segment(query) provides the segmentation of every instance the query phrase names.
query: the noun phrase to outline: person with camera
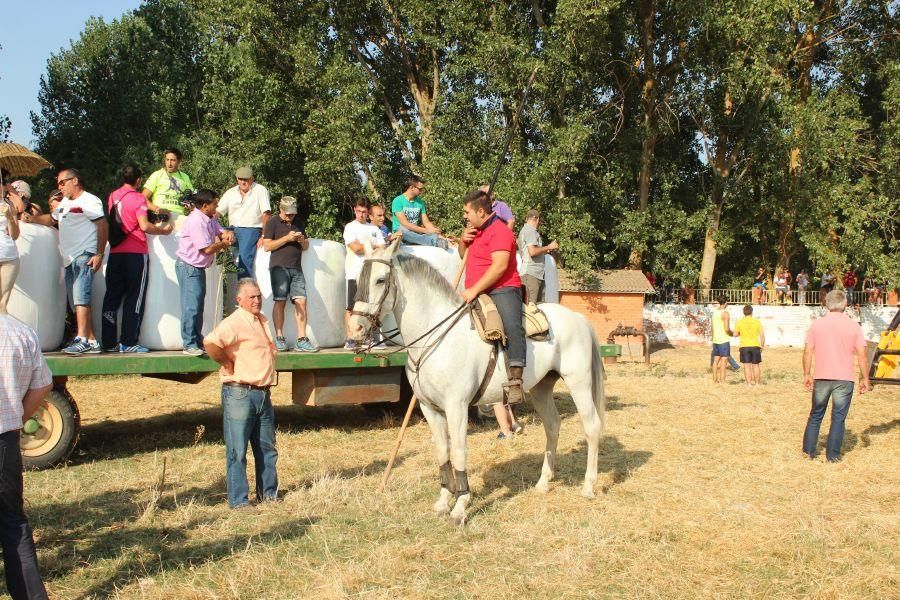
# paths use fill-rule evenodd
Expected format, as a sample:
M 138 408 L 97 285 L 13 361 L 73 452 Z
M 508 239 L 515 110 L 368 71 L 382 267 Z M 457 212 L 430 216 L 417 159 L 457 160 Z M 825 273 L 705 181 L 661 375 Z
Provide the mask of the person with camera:
M 101 341 L 104 352 L 145 353 L 150 350 L 138 343 L 143 315 L 148 276 L 149 254 L 147 235 L 168 235 L 172 233 L 172 225 L 167 221 L 160 225 L 150 223 L 145 197 L 139 192 L 143 174 L 138 165 L 128 164 L 122 168 L 121 175 L 123 185 L 110 194 L 108 200 L 108 210 L 111 222 L 109 239 L 110 249 L 106 272 L 106 290 L 102 307 L 102 320 Z M 118 333 L 118 311 L 121 305 L 123 315 L 121 334 Z
M 293 303 L 298 337 L 293 350 L 300 352 L 317 352 L 318 348 L 306 337 L 307 315 L 306 284 L 301 264 L 302 252 L 309 248 L 309 242 L 302 229 L 297 213 L 297 202 L 294 197 L 286 196 L 280 200 L 280 209 L 278 217 L 269 219 L 263 229 L 262 237 L 264 249 L 271 253 L 269 265 L 272 295 L 274 302 L 272 318 L 276 330 L 275 346 L 278 351 L 290 350 L 283 334 L 286 304 L 289 299 Z
M 262 244 L 262 230 L 269 219 L 271 211 L 269 190 L 255 181 L 252 169 L 245 166 L 237 169 L 235 173 L 237 184 L 225 192 L 217 209 L 219 215 L 228 217 L 230 227 L 234 232 L 238 254 L 237 267 L 237 278 L 242 279 L 254 276 L 256 251 Z
M 200 189 L 187 197 L 194 207 L 185 219 L 182 226 L 178 249 L 176 253 L 176 273 L 180 290 L 181 308 L 181 333 L 183 344 L 183 353 L 192 356 L 202 356 L 204 352 L 201 333 L 206 292 L 206 269 L 212 265 L 215 255 L 234 243 L 234 233 L 224 229 L 216 218 L 216 210 L 219 199 L 216 193 L 208 189 Z
M 150 175 L 144 183 L 142 192 L 146 199 L 148 209 L 161 216 L 171 213 L 177 215 L 184 215 L 184 209 L 182 203 L 182 197 L 194 189 L 190 177 L 180 170 L 182 159 L 182 152 L 176 148 L 169 148 L 164 151 L 164 166 Z

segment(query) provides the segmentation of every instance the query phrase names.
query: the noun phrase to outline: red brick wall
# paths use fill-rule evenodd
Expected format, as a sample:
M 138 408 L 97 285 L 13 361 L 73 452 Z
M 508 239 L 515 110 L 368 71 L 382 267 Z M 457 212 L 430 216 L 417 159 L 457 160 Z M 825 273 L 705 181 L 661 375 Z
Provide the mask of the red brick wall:
M 559 303 L 585 316 L 592 325 L 601 344 L 605 344 L 608 334 L 619 325 L 630 326 L 643 330 L 643 294 L 637 293 L 612 293 L 560 291 L 559 296 Z M 624 342 L 624 338 L 617 341 L 620 343 Z

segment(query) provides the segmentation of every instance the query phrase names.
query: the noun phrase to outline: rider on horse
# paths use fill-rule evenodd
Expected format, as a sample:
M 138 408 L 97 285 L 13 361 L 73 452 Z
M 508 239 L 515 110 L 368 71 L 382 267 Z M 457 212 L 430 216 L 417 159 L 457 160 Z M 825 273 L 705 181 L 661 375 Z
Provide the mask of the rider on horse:
M 523 402 L 522 380 L 523 370 L 526 363 L 526 346 L 523 325 L 523 308 L 521 292 L 522 284 L 517 270 L 515 237 L 505 223 L 491 211 L 491 200 L 485 191 L 477 190 L 467 194 L 463 201 L 465 217 L 468 225 L 459 240 L 458 252 L 465 258 L 465 288 L 461 294 L 466 303 L 470 303 L 483 293 L 487 293 L 493 301 L 501 318 L 507 341 L 506 349 L 509 378 L 504 387 L 506 391 L 505 398 L 509 405 Z

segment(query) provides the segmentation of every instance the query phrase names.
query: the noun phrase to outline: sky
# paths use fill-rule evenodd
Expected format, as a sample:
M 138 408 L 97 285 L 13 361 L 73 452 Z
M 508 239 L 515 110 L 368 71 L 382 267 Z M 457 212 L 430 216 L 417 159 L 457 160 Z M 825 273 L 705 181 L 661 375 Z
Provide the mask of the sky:
M 88 17 L 95 16 L 110 21 L 139 6 L 141 0 L 11 0 L 4 3 L 4 26 L 4 32 L 0 39 L 0 113 L 8 116 L 12 122 L 10 140 L 32 148 L 34 144 L 30 115 L 32 111 L 39 112 L 38 94 L 41 75 L 46 72 L 46 65 L 50 55 L 70 46 L 72 41 L 78 38 Z

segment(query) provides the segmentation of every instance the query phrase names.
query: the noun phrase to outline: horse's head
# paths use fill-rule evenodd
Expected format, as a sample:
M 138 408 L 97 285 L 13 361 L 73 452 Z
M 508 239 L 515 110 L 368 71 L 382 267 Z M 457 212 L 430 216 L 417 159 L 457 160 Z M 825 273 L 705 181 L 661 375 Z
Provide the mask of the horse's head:
M 378 328 L 386 315 L 393 310 L 397 296 L 396 278 L 393 272 L 393 260 L 398 250 L 399 238 L 385 248 L 373 248 L 367 239 L 364 243 L 365 251 L 365 259 L 357 281 L 357 291 L 349 322 L 349 331 L 352 340 L 359 342 L 368 338 L 374 329 Z

